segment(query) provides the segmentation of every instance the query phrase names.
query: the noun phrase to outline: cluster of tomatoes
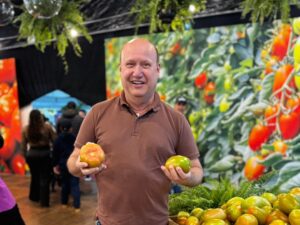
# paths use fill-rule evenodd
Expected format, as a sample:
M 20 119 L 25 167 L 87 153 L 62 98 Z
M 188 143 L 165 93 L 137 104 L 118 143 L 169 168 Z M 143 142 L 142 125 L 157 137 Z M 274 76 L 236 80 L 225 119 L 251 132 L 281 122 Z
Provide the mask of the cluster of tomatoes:
M 265 108 L 262 121 L 261 121 L 253 127 L 250 133 L 248 143 L 251 150 L 255 152 L 262 152 L 262 145 L 269 141 L 274 147 L 274 152 L 279 152 L 285 155 L 288 148 L 286 141 L 294 138 L 300 134 L 300 73 L 299 69 L 300 57 L 300 40 L 299 33 L 300 20 L 297 25 L 294 21 L 293 27 L 289 24 L 283 24 L 273 39 L 270 47 L 267 51 L 265 48 L 262 52 L 262 59 L 265 63 L 264 76 L 274 75 L 274 79 L 272 87 L 272 94 L 270 98 L 270 104 Z M 245 168 L 245 176 L 250 180 L 256 179 L 263 174 L 265 167 L 257 162 L 267 156 L 263 154 L 251 157 L 246 163 Z M 294 57 L 290 57 L 292 52 Z
M 0 60 L 0 132 L 4 139 L 4 146 L 0 150 L 0 172 L 11 172 L 19 174 L 25 174 L 25 160 L 23 156 L 19 153 L 21 138 L 21 131 L 20 116 L 18 100 L 18 95 L 16 79 L 15 64 L 15 60 L 12 58 L 8 59 Z
M 259 196 L 251 196 L 246 198 L 238 197 L 234 197 L 230 199 L 223 205 L 219 208 L 204 209 L 200 208 L 194 208 L 191 212 L 179 211 L 176 217 L 176 222 L 180 225 L 228 225 L 232 224 L 239 225 L 292 225 L 300 225 L 300 187 L 295 187 L 287 193 L 283 193 L 276 195 L 270 192 L 266 192 Z
M 196 87 L 200 90 L 204 89 L 203 94 L 203 98 L 206 103 L 206 104 L 211 105 L 214 103 L 214 99 L 216 90 L 216 86 L 214 82 L 210 81 L 209 83 L 208 81 L 207 72 L 205 71 L 203 71 L 195 78 L 194 83 Z

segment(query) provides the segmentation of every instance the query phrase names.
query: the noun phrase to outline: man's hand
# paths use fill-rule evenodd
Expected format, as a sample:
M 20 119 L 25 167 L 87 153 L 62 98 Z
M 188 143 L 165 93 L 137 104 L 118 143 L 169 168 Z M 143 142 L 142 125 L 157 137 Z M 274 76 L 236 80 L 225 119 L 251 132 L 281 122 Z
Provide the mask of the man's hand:
M 172 181 L 178 184 L 179 184 L 192 187 L 197 185 L 200 184 L 203 176 L 203 170 L 201 165 L 198 159 L 193 159 L 195 160 L 191 160 L 191 168 L 189 172 L 187 173 L 186 173 L 179 167 L 173 168 L 175 167 L 171 166 L 167 168 L 165 166 L 161 166 L 161 168 L 165 175 Z
M 76 167 L 80 169 L 82 175 L 86 176 L 87 175 L 91 175 L 96 174 L 102 171 L 107 168 L 106 164 L 102 163 L 99 167 L 95 167 L 91 168 L 87 166 L 89 165 L 85 162 L 80 162 L 80 157 L 78 157 L 76 162 L 75 165 Z

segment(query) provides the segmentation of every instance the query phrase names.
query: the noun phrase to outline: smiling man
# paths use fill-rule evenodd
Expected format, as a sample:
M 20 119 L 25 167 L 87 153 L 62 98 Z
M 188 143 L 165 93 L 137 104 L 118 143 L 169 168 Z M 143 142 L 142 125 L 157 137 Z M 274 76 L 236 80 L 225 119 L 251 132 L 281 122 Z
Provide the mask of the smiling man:
M 97 225 L 143 225 L 147 224 L 168 225 L 168 195 L 172 181 L 187 186 L 195 186 L 201 182 L 203 173 L 199 159 L 199 152 L 187 121 L 181 113 L 177 112 L 168 105 L 160 101 L 159 95 L 155 91 L 160 70 L 158 53 L 154 45 L 145 39 L 137 38 L 125 44 L 122 50 L 119 67 L 123 89 L 121 96 L 94 105 L 91 110 L 84 119 L 75 143 L 75 148 L 68 162 L 68 168 L 72 174 L 79 176 L 95 174 L 96 181 L 99 192 L 98 199 L 98 207 L 96 211 Z M 88 168 L 87 164 L 79 160 L 79 149 L 87 142 L 94 142 L 100 145 L 104 151 L 106 156 L 105 162 L 98 168 Z M 191 170 L 185 174 L 180 167 L 171 167 L 167 168 L 163 166 L 168 158 L 173 155 L 183 155 L 191 159 Z

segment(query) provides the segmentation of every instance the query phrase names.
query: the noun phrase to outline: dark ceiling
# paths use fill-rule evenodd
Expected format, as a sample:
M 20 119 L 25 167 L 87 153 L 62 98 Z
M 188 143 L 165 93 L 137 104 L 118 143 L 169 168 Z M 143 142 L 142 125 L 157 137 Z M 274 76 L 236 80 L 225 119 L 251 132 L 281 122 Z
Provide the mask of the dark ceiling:
M 135 26 L 134 21 L 135 23 L 134 17 L 130 14 L 130 10 L 135 1 L 131 0 L 92 0 L 85 4 L 81 6 L 81 10 L 85 16 L 86 20 L 85 23 L 91 35 L 98 34 L 110 34 L 114 32 L 123 30 L 134 29 Z M 218 14 L 225 14 L 237 12 L 240 12 L 239 7 L 241 0 L 228 0 L 224 1 L 218 0 L 208 0 L 206 6 L 206 10 L 195 16 L 195 21 L 197 18 L 201 18 Z M 10 24 L 0 28 L 0 50 L 7 50 L 17 48 L 26 45 L 26 41 L 17 41 L 18 31 L 18 24 Z M 20 0 L 10 0 L 15 5 L 20 5 L 24 2 Z M 21 13 L 16 7 L 15 9 L 15 14 Z

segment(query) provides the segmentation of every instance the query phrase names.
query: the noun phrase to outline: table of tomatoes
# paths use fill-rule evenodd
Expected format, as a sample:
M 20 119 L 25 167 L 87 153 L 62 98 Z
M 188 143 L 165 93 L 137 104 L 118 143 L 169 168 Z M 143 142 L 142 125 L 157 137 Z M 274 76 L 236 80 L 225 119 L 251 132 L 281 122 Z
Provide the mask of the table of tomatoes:
M 190 211 L 180 211 L 174 216 L 171 215 L 169 225 L 236 225 L 300 225 L 300 187 L 294 187 L 288 192 L 276 194 L 276 195 L 270 192 L 265 192 L 260 195 L 254 195 L 246 198 L 238 197 L 233 197 L 224 204 L 217 208 L 212 208 L 204 209 L 200 207 L 196 207 Z

